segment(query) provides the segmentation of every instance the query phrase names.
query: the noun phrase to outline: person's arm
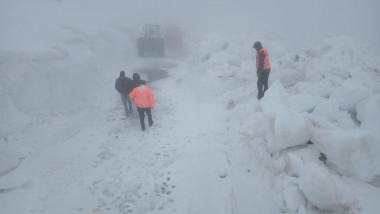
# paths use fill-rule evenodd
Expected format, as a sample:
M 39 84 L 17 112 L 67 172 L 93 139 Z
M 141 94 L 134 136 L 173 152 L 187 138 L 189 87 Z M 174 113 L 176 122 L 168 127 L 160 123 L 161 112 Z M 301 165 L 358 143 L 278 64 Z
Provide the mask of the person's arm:
M 155 101 L 154 96 L 151 89 L 149 89 L 148 97 L 150 105 L 150 108 L 153 109 L 155 108 Z
M 129 97 L 132 102 L 134 102 L 134 97 L 135 99 L 134 91 L 136 90 L 131 90 L 133 91 L 129 93 Z
M 263 68 L 264 64 L 265 55 L 263 51 L 262 51 L 260 52 L 259 53 L 259 58 L 258 56 L 259 60 L 258 58 L 259 61 L 257 71 L 258 75 L 259 75 L 263 72 Z
M 115 88 L 118 92 L 122 94 L 122 90 L 121 92 L 119 85 L 119 80 L 117 79 L 115 83 Z

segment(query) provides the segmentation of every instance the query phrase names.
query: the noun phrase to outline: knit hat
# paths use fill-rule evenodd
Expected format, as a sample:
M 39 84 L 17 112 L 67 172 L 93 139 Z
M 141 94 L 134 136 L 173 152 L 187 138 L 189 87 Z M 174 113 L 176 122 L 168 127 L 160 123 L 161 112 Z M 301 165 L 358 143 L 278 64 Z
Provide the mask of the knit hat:
M 260 41 L 256 41 L 258 42 L 255 42 L 252 48 L 255 48 L 257 51 L 261 49 L 262 47 L 262 45 Z
M 138 73 L 134 73 L 133 76 L 133 80 L 137 81 L 140 80 L 140 75 Z

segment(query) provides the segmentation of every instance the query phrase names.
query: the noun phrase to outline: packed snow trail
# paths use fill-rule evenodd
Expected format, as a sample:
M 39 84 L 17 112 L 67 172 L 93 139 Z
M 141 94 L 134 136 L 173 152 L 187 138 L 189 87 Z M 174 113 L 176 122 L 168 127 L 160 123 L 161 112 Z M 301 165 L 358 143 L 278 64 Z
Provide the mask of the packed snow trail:
M 20 166 L 2 179 L 2 185 L 8 178 L 7 194 L 0 194 L 0 200 L 4 202 L 6 210 L 16 213 L 47 213 L 82 214 L 95 213 L 99 214 L 120 213 L 249 213 L 253 210 L 261 210 L 263 214 L 279 212 L 278 205 L 282 203 L 281 196 L 276 196 L 279 190 L 272 186 L 275 181 L 270 169 L 262 168 L 256 158 L 245 158 L 241 156 L 265 156 L 265 151 L 260 151 L 260 147 L 249 145 L 245 148 L 229 135 L 230 128 L 228 111 L 225 106 L 212 96 L 200 96 L 191 81 L 185 81 L 185 72 L 190 72 L 183 61 L 164 62 L 152 62 L 158 69 L 162 65 L 170 77 L 149 83 L 156 98 L 156 109 L 152 111 L 154 124 L 142 133 L 136 109 L 131 117 L 126 118 L 120 98 L 113 85 L 118 72 L 103 81 L 107 87 L 101 87 L 97 95 L 103 98 L 101 103 L 93 109 L 86 110 L 78 116 L 64 116 L 40 121 L 37 129 L 51 132 L 54 143 L 43 145 L 36 144 L 32 155 L 27 156 Z M 16 206 L 13 197 L 28 202 L 23 206 Z M 31 136 L 35 136 L 35 130 L 31 129 Z M 263 201 L 272 206 L 262 206 Z M 143 72 L 146 78 L 153 76 Z M 150 69 L 135 69 L 142 72 Z M 269 162 L 268 157 L 262 159 Z M 247 164 L 245 160 L 252 160 Z M 131 76 L 131 71 L 126 75 Z
M 118 213 L 229 213 L 228 185 L 218 175 L 220 167 L 227 164 L 221 145 L 224 129 L 224 124 L 220 115 L 224 111 L 219 107 L 213 104 L 201 103 L 187 87 L 182 85 L 181 77 L 175 78 L 175 73 L 181 74 L 177 67 L 169 71 L 170 78 L 161 80 L 150 84 L 156 99 L 156 107 L 153 111 L 154 125 L 143 132 L 141 131 L 138 117 L 136 113 L 131 117 L 124 120 L 122 105 L 117 96 L 113 109 L 109 113 L 107 122 L 112 124 L 108 131 L 110 137 L 114 140 L 102 144 L 102 150 L 99 154 L 100 159 L 95 167 L 102 167 L 106 172 L 106 178 L 98 178 L 89 189 L 105 202 L 96 209 L 106 211 L 116 209 Z M 94 174 L 98 174 L 98 170 L 94 168 Z
M 79 64 L 71 62 L 76 56 L 64 57 L 58 66 L 47 52 L 45 57 L 10 55 L 3 70 L 24 71 L 20 73 L 8 72 L 2 83 L 26 82 L 21 91 L 4 84 L 3 101 L 9 106 L 2 112 L 24 122 L 14 128 L 1 129 L 6 135 L 1 139 L 0 174 L 0 213 L 11 214 L 37 213 L 42 214 L 61 213 L 65 214 L 172 213 L 280 213 L 377 213 L 379 199 L 378 176 L 372 181 L 359 181 L 357 175 L 376 175 L 378 168 L 376 164 L 378 147 L 367 147 L 377 140 L 379 95 L 378 66 L 371 67 L 373 59 L 364 51 L 358 55 L 368 56 L 369 61 L 364 61 L 364 69 L 366 76 L 362 76 L 362 71 L 346 70 L 346 63 L 356 59 L 355 55 L 343 53 L 356 53 L 356 46 L 348 45 L 350 51 L 345 51 L 349 41 L 338 39 L 338 49 L 329 40 L 327 47 L 322 46 L 315 56 L 300 55 L 303 60 L 294 62 L 291 55 L 285 55 L 280 59 L 286 62 L 272 76 L 273 82 L 262 100 L 256 101 L 254 66 L 245 48 L 246 42 L 234 39 L 230 42 L 218 36 L 213 36 L 200 47 L 202 54 L 198 57 L 180 60 L 168 59 L 131 59 L 125 63 L 123 53 L 116 58 L 106 52 Z M 154 125 L 142 133 L 136 111 L 132 117 L 125 118 L 122 104 L 119 95 L 114 88 L 114 82 L 121 68 L 128 72 L 128 76 L 137 71 L 142 74 L 143 79 L 152 80 L 149 84 L 156 98 L 156 107 L 153 111 Z M 336 163 L 346 175 L 341 175 L 333 166 L 320 161 L 318 146 L 326 146 L 328 160 L 341 157 Z M 336 63 L 342 68 L 323 74 L 316 68 L 332 64 L 331 60 L 342 56 L 335 53 L 341 53 L 349 58 Z M 356 106 L 357 114 L 362 127 L 356 127 L 347 111 L 347 104 L 355 106 L 362 98 L 374 94 Z M 357 136 L 367 136 L 351 134 L 351 129 L 354 133 L 372 131 L 376 136 L 355 140 Z M 303 145 L 308 141 L 300 130 L 305 130 L 313 134 L 313 145 Z M 286 81 L 295 68 L 302 79 Z M 29 99 L 34 99 L 38 95 L 45 95 L 31 109 Z M 303 122 L 306 115 L 318 125 L 311 126 Z M 323 78 L 316 82 L 304 78 Z M 33 90 L 29 90 L 34 84 L 42 87 Z M 354 168 L 355 177 L 347 175 Z M 161 75 L 148 75 L 153 70 Z M 346 110 L 340 109 L 339 102 L 343 104 Z M 64 90 L 68 82 L 71 90 Z M 347 77 L 340 77 L 345 70 Z M 245 56 L 240 60 L 234 56 Z M 359 152 L 353 156 L 351 151 Z
M 141 213 L 230 213 L 230 188 L 227 179 L 223 178 L 228 165 L 223 148 L 225 125 L 222 106 L 201 102 L 183 83 L 179 68 L 173 68 L 168 70 L 170 78 L 159 80 L 150 84 L 156 99 L 156 107 L 153 111 L 154 125 L 142 133 L 137 112 L 125 119 L 122 103 L 117 93 L 113 88 L 113 82 L 107 82 L 109 90 L 101 92 L 104 96 L 104 103 L 100 103 L 97 109 L 86 112 L 80 118 L 72 118 L 75 122 L 69 123 L 76 131 L 54 144 L 39 149 L 10 174 L 9 178 L 19 177 L 22 181 L 15 181 L 15 189 L 9 189 L 7 194 L 1 195 L 5 210 L 11 210 L 15 213 Z M 17 197 L 22 201 L 27 201 L 24 206 L 17 206 L 9 195 Z M 55 123 L 52 119 L 45 127 L 49 126 L 53 129 Z M 87 118 L 88 122 L 82 122 Z

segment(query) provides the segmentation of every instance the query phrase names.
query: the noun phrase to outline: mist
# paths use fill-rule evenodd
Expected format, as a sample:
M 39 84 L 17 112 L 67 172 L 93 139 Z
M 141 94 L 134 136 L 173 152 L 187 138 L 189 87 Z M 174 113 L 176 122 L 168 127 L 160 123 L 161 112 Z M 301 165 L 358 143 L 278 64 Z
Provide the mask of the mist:
M 49 214 L 164 213 L 228 214 L 233 213 L 356 213 L 367 214 L 378 213 L 380 197 L 380 83 L 380 0 L 370 0 L 120 0 L 0 0 L 0 214 L 29 213 Z M 124 108 L 120 93 L 114 87 L 122 69 L 128 78 L 137 72 L 153 91 L 156 103 L 152 113 L 154 123 L 143 131 L 138 111 L 133 104 L 133 113 Z M 147 54 L 139 46 L 139 37 L 145 23 L 161 24 L 164 30 L 168 25 L 178 25 L 185 33 L 184 38 L 180 31 L 176 45 L 170 45 L 171 35 L 160 39 L 160 47 Z M 269 54 L 271 70 L 264 98 L 257 100 L 256 50 L 250 47 L 257 40 L 261 41 Z
M 80 1 L 68 0 L 44 0 L 34 1 L 16 0 L 14 1 L 1 1 L 0 6 L 0 24 L 1 28 L 0 35 L 2 49 L 24 49 L 32 45 L 44 45 L 49 38 L 44 37 L 45 32 L 56 32 L 55 28 L 65 26 L 72 26 L 84 30 L 91 30 L 100 31 L 109 26 L 122 26 L 130 28 L 137 34 L 145 23 L 172 24 L 177 24 L 185 31 L 188 36 L 195 36 L 199 37 L 210 32 L 235 33 L 241 34 L 262 33 L 266 35 L 275 35 L 290 46 L 305 46 L 330 36 L 345 35 L 369 44 L 380 45 L 380 16 L 378 12 L 380 8 L 380 2 L 375 0 L 358 1 L 354 0 L 293 0 L 283 1 L 279 0 L 259 1 L 242 0 L 238 1 L 225 0 L 211 1 L 186 0 L 182 1 L 170 0 L 143 0 L 139 1 L 119 0 L 104 1 L 98 0 L 84 0 Z M 262 38 L 252 38 L 252 42 Z

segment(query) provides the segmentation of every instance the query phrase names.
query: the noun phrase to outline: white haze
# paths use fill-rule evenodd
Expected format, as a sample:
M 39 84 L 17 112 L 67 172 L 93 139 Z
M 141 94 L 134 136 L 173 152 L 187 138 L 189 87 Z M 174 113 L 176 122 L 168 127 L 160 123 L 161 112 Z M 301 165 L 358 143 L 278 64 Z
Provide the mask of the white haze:
M 33 37 L 34 45 L 41 45 L 45 43 L 40 41 L 46 39 L 45 32 L 53 31 L 57 27 L 64 25 L 76 26 L 82 29 L 101 30 L 104 26 L 116 25 L 132 26 L 139 30 L 144 23 L 160 23 L 179 24 L 188 35 L 201 35 L 211 32 L 248 33 L 264 32 L 278 36 L 291 45 L 300 46 L 305 46 L 327 36 L 346 35 L 373 45 L 379 45 L 380 25 L 380 2 L 375 0 L 366 0 L 362 1 L 352 0 L 271 0 L 267 1 L 247 0 L 232 1 L 228 0 L 211 1 L 189 0 L 178 1 L 174 0 L 143 0 L 139 1 L 123 0 L 111 0 L 107 1 L 95 0 L 50 0 L 28 1 L 22 0 L 6 1 L 2 0 L 0 4 L 0 23 L 2 27 L 0 34 L 0 45 L 12 48 L 21 45 L 20 49 L 24 49 L 32 44 L 23 44 L 22 40 L 28 37 Z M 29 29 L 23 25 L 28 22 L 33 23 L 41 23 L 40 29 L 35 29 L 34 24 Z M 252 42 L 256 39 L 261 38 L 252 38 Z
M 356 214 L 372 214 L 380 211 L 380 133 L 380 97 L 379 0 L 319 0 L 245 1 L 103 0 L 0 0 L 0 214 L 107 214 L 144 213 L 213 214 L 250 213 L 327 214 L 339 213 Z M 142 133 L 136 111 L 131 117 L 125 118 L 120 96 L 113 87 L 120 70 L 125 70 L 127 75 L 152 69 L 167 70 L 166 78 L 148 82 L 156 97 L 156 107 L 153 111 L 154 125 Z M 186 33 L 184 49 L 165 58 L 138 58 L 136 52 L 135 41 L 144 23 L 178 24 Z M 272 69 L 269 79 L 270 87 L 261 101 L 256 100 L 255 52 L 251 47 L 256 40 L 261 40 L 269 52 Z

